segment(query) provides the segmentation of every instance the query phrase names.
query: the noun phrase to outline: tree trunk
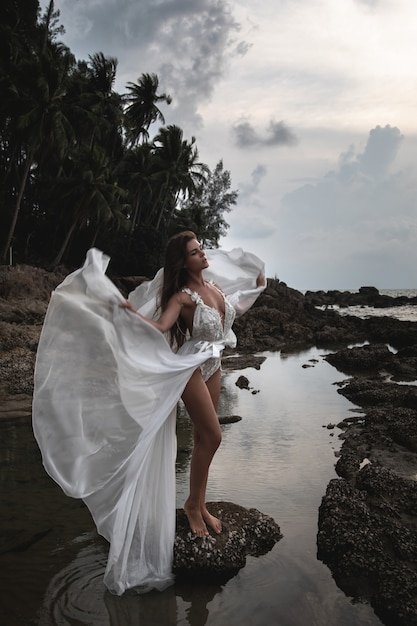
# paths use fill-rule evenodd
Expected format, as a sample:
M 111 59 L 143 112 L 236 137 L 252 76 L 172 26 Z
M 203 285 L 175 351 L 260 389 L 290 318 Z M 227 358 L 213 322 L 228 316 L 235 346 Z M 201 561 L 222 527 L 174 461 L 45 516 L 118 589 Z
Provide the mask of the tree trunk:
M 55 258 L 48 267 L 49 270 L 53 270 L 60 263 L 69 243 L 71 237 L 75 229 L 79 217 L 75 217 L 74 221 L 67 232 L 66 236 L 58 253 Z
M 95 246 L 98 235 L 100 227 L 101 226 L 97 226 L 97 228 L 96 228 L 92 239 L 90 244 L 90 248 L 96 247 Z
M 29 154 L 27 158 L 20 186 L 18 195 L 16 201 L 14 212 L 10 226 L 9 231 L 5 245 L 2 254 L 2 261 L 6 262 L 7 255 L 14 233 L 17 221 L 26 184 L 30 169 L 33 163 L 34 159 L 34 149 Z

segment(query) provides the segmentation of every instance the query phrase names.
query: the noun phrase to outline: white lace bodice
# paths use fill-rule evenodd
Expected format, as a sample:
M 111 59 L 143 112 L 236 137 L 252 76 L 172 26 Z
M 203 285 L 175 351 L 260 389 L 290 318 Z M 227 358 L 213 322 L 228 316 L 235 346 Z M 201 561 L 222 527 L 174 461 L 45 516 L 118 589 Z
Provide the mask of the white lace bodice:
M 192 335 L 193 339 L 197 339 L 205 341 L 221 341 L 227 336 L 231 329 L 235 316 L 235 309 L 223 294 L 225 309 L 224 320 L 220 312 L 216 309 L 204 303 L 201 297 L 197 292 L 192 292 L 189 288 L 185 287 L 181 290 L 188 294 L 196 305 L 193 318 L 193 324 Z
M 236 345 L 236 338 L 232 330 L 232 325 L 235 318 L 235 309 L 222 292 L 219 290 L 223 297 L 225 309 L 224 318 L 218 310 L 213 307 L 206 304 L 198 293 L 192 291 L 185 286 L 182 291 L 188 294 L 192 300 L 196 305 L 193 318 L 192 338 L 196 340 L 214 342 L 222 342 L 226 345 L 233 347 Z M 201 367 L 204 380 L 208 380 L 213 373 L 220 367 L 220 359 L 210 358 Z

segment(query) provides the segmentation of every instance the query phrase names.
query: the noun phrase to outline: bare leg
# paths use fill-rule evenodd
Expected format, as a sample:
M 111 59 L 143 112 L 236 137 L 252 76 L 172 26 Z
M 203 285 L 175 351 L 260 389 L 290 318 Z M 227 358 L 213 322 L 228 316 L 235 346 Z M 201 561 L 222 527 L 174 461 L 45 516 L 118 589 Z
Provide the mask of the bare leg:
M 220 520 L 212 515 L 211 515 L 206 506 L 206 489 L 208 477 L 208 471 L 207 473 L 206 480 L 202 491 L 201 506 L 202 516 L 207 525 L 213 529 L 216 533 L 220 533 L 222 529 L 222 525 Z M 209 391 L 213 404 L 215 410 L 217 415 L 217 411 L 220 394 L 221 384 L 221 371 L 220 367 L 211 377 L 210 379 L 206 381 L 206 385 Z
M 191 529 L 197 536 L 202 537 L 208 535 L 207 527 L 203 517 L 203 512 L 208 514 L 207 520 L 210 524 L 212 518 L 205 507 L 205 492 L 210 464 L 215 453 L 221 441 L 221 431 L 217 415 L 209 389 L 202 377 L 200 369 L 194 372 L 185 389 L 182 398 L 194 425 L 194 445 L 191 462 L 190 479 L 190 494 L 184 506 L 190 525 Z M 202 512 L 202 502 L 204 507 Z

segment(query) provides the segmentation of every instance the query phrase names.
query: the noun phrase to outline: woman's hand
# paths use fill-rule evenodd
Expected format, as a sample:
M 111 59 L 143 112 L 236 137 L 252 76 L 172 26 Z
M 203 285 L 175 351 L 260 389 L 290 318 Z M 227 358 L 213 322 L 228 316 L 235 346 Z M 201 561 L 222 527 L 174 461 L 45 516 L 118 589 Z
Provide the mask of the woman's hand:
M 264 275 L 260 274 L 259 274 L 256 280 L 256 287 L 265 286 L 266 284 L 266 279 Z
M 137 311 L 129 300 L 125 300 L 124 302 L 120 303 L 119 307 L 129 310 L 134 313 L 137 313 Z

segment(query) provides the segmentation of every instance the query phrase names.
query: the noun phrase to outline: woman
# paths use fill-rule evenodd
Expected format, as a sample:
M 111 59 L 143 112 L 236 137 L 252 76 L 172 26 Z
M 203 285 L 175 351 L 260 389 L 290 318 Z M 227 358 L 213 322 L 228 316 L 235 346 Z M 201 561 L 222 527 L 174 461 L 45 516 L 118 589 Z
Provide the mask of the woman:
M 190 493 L 185 506 L 191 529 L 199 537 L 221 530 L 221 522 L 209 513 L 204 502 L 209 466 L 221 439 L 216 410 L 220 386 L 220 355 L 224 345 L 234 345 L 235 339 L 231 326 L 235 312 L 228 301 L 240 312 L 249 307 L 263 288 L 256 285 L 256 277 L 263 266 L 259 259 L 241 251 L 213 251 L 214 268 L 221 277 L 223 271 L 233 277 L 225 281 L 228 291 L 236 284 L 239 289 L 227 299 L 214 284 L 206 282 L 208 261 L 194 234 L 188 231 L 173 238 L 168 245 L 164 270 L 152 282 L 141 285 L 126 301 L 104 273 L 109 259 L 97 250 L 90 250 L 84 266 L 69 276 L 52 294 L 38 348 L 33 407 L 33 429 L 41 450 L 45 469 L 69 496 L 84 499 L 91 512 L 99 533 L 109 541 L 110 547 L 104 582 L 113 593 L 121 594 L 130 587 L 141 593 L 156 588 L 161 590 L 173 583 L 172 564 L 175 530 L 175 417 L 177 401 L 182 397 L 194 423 L 195 443 L 191 464 Z M 167 332 L 176 348 L 172 350 L 165 337 Z
M 211 342 L 222 341 L 229 335 L 235 315 L 235 310 L 215 283 L 204 280 L 203 272 L 209 266 L 205 252 L 193 232 L 187 231 L 172 237 L 167 246 L 164 268 L 164 279 L 161 297 L 162 314 L 157 321 L 150 321 L 157 329 L 164 333 L 169 331 L 172 345 L 181 346 L 184 342 L 187 330 L 192 337 Z M 207 526 L 217 533 L 221 533 L 221 522 L 209 513 L 205 501 L 205 497 L 209 467 L 215 453 L 221 442 L 221 432 L 217 415 L 217 409 L 220 393 L 220 357 L 207 360 L 200 368 L 195 370 L 185 388 L 182 398 L 194 425 L 194 445 L 190 473 L 190 494 L 184 506 L 192 532 L 201 537 L 209 534 Z M 128 301 L 122 305 L 136 313 L 134 306 Z M 264 276 L 258 276 L 257 286 L 265 285 Z

